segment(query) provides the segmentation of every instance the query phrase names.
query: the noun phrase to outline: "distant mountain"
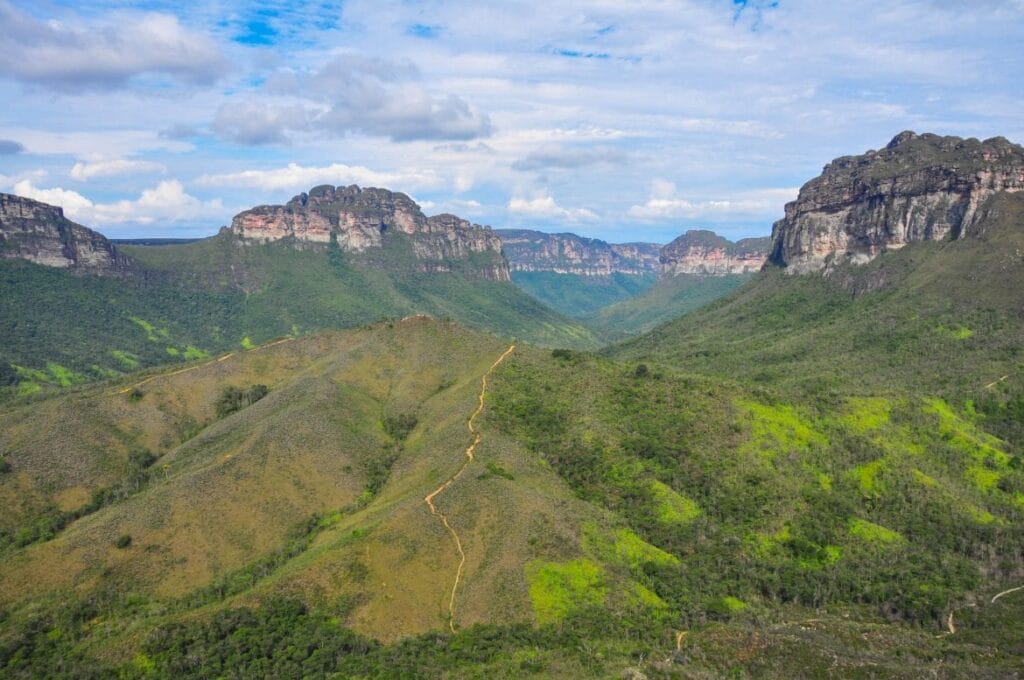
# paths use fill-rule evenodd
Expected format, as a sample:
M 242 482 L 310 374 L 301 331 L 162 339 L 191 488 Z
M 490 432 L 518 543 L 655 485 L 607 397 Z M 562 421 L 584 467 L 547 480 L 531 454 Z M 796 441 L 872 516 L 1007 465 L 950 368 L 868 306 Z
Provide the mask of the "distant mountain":
M 998 193 L 1024 191 L 1024 148 L 1001 137 L 983 141 L 905 131 L 894 137 L 885 148 L 860 155 L 839 158 L 826 165 L 821 175 L 802 186 L 797 200 L 786 205 L 786 216 L 773 226 L 771 261 L 795 273 L 834 267 L 844 262 L 865 263 L 883 251 L 897 249 L 914 242 L 956 240 L 975 234 L 986 213 L 981 210 L 988 198 Z
M 154 245 L 113 245 L 99 234 L 65 219 L 60 208 L 12 196 L 0 196 L 0 338 L 0 385 L 16 384 L 25 392 L 47 384 L 66 385 L 112 376 L 143 366 L 196 358 L 285 335 L 361 325 L 381 319 L 421 314 L 458 319 L 466 325 L 543 344 L 594 348 L 599 342 L 591 331 L 537 302 L 509 282 L 509 269 L 494 231 L 447 214 L 427 218 L 407 196 L 382 189 L 318 187 L 282 206 L 263 206 L 241 213 L 217 236 L 192 242 Z
M 662 248 L 660 252 L 660 270 L 663 275 L 676 275 L 683 274 L 703 276 L 722 276 L 753 273 L 760 270 L 767 258 L 770 242 L 769 237 L 742 239 L 735 243 L 711 231 L 705 230 L 690 230 Z
M 583 237 L 570 233 L 553 234 L 525 229 L 498 229 L 497 233 L 501 239 L 504 253 L 508 260 L 512 271 L 529 272 L 541 271 L 588 276 L 609 276 L 614 273 L 638 275 L 657 271 L 660 245 L 651 243 L 639 243 L 611 244 L 599 239 Z
M 0 258 L 21 259 L 47 266 L 61 268 L 80 274 L 84 273 L 113 276 L 125 275 L 131 268 L 130 261 L 99 233 L 71 221 L 64 216 L 62 208 L 10 194 L 0 193 Z

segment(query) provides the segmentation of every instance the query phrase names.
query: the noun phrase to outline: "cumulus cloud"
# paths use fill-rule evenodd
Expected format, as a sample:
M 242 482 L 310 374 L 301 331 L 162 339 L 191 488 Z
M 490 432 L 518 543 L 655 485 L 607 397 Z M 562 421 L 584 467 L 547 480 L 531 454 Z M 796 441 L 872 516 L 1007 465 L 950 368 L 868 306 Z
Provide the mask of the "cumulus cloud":
M 0 139 L 0 155 L 12 155 L 20 153 L 24 151 L 24 146 L 20 143 L 12 140 Z
M 532 171 L 552 169 L 573 169 L 600 164 L 621 164 L 625 162 L 628 156 L 623 150 L 613 147 L 601 146 L 579 148 L 575 147 L 552 146 L 536 150 L 529 153 L 524 157 L 512 163 L 512 169 L 522 171 Z
M 645 221 L 653 221 L 682 218 L 722 220 L 761 217 L 781 216 L 785 203 L 794 200 L 798 195 L 799 188 L 784 188 L 762 189 L 736 193 L 727 197 L 692 201 L 677 195 L 675 184 L 664 180 L 655 180 L 652 184 L 650 197 L 645 203 L 632 206 L 627 213 L 629 217 Z
M 169 77 L 179 82 L 208 85 L 225 72 L 226 61 L 212 39 L 185 29 L 175 16 L 155 13 L 140 14 L 118 14 L 106 23 L 98 24 L 76 19 L 72 25 L 56 20 L 40 21 L 14 8 L 5 0 L 0 0 L 0 51 L 5 57 L 0 61 L 0 73 L 28 84 L 69 92 L 111 89 L 126 86 L 134 77 L 154 74 Z
M 388 138 L 397 142 L 420 140 L 469 140 L 490 135 L 493 130 L 489 117 L 456 94 L 431 91 L 421 82 L 419 70 L 409 62 L 398 62 L 350 54 L 335 57 L 317 70 L 307 73 L 281 72 L 268 79 L 264 93 L 269 99 L 222 106 L 212 127 L 221 136 L 235 142 L 254 145 L 288 142 L 290 133 L 314 130 L 342 136 L 352 133 Z
M 77 162 L 70 171 L 70 177 L 78 181 L 87 181 L 97 178 L 104 178 L 123 175 L 130 175 L 157 173 L 166 172 L 166 167 L 160 163 L 148 161 L 123 159 L 115 159 L 106 161 L 86 162 Z
M 514 214 L 537 218 L 563 220 L 574 222 L 598 219 L 597 215 L 590 210 L 583 208 L 565 208 L 558 205 L 554 198 L 549 195 L 542 195 L 531 198 L 513 197 L 508 204 L 508 211 Z
M 333 164 L 326 166 L 307 166 L 291 163 L 285 167 L 266 170 L 248 170 L 235 173 L 204 175 L 197 179 L 197 184 L 204 186 L 251 188 L 271 191 L 276 190 L 302 190 L 321 184 L 379 186 L 410 189 L 435 187 L 441 184 L 440 178 L 430 171 L 398 173 L 378 172 L 365 167 L 342 164 Z
M 12 193 L 62 207 L 69 218 L 88 225 L 102 226 L 129 223 L 147 225 L 157 222 L 176 222 L 201 219 L 215 220 L 223 214 L 224 208 L 220 200 L 202 201 L 186 193 L 182 184 L 176 180 L 163 181 L 153 188 L 144 190 L 138 198 L 133 200 L 122 200 L 110 203 L 96 203 L 76 191 L 59 188 L 38 188 L 29 180 L 23 180 L 14 184 Z

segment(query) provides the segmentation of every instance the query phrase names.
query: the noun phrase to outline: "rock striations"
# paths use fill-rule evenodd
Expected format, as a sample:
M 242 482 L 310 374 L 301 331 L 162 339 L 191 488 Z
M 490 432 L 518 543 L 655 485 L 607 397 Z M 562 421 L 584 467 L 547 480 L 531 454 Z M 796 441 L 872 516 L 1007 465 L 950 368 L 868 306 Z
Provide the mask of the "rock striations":
M 884 149 L 836 159 L 825 167 L 821 175 L 802 186 L 797 200 L 785 206 L 785 217 L 773 226 L 770 260 L 794 273 L 827 270 L 844 262 L 865 263 L 884 250 L 897 249 L 916 241 L 953 240 L 970 236 L 981 215 L 980 206 L 995 193 L 1024 190 L 1024 148 L 999 137 L 981 141 L 905 131 L 896 136 Z
M 609 276 L 615 273 L 640 274 L 656 272 L 658 268 L 659 245 L 647 243 L 610 244 L 602 240 L 583 237 L 569 233 L 552 234 L 526 229 L 502 229 L 496 231 L 500 237 L 512 270 L 525 272 L 546 271 L 587 276 Z
M 734 243 L 712 231 L 704 230 L 690 230 L 662 248 L 660 256 L 661 272 L 663 276 L 683 275 L 721 276 L 758 272 L 764 264 L 768 254 L 770 239 L 766 237 L 742 239 Z
M 466 260 L 466 269 L 484 278 L 502 281 L 510 280 L 508 265 L 501 252 L 502 242 L 491 228 L 474 224 L 450 214 L 426 217 L 418 205 L 405 194 L 378 188 L 338 187 L 323 185 L 294 197 L 285 205 L 260 206 L 240 213 L 233 219 L 230 231 L 244 242 L 263 243 L 288 239 L 300 245 L 328 244 L 334 242 L 345 252 L 368 253 L 381 248 L 398 235 L 404 235 L 409 241 L 417 270 L 424 272 L 452 271 L 453 261 Z
M 0 257 L 25 259 L 42 265 L 67 269 L 75 272 L 111 276 L 123 275 L 130 270 L 130 261 L 124 256 L 102 235 L 67 219 L 61 208 L 30 199 L 0 192 Z

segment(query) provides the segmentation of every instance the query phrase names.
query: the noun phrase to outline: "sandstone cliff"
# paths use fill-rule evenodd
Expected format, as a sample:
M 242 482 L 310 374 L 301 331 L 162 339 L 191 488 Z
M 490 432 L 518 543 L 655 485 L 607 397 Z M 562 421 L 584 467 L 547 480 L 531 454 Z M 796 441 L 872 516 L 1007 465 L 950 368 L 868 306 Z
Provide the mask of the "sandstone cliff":
M 774 224 L 770 260 L 794 273 L 823 270 L 845 262 L 865 263 L 884 250 L 901 248 L 909 242 L 966 238 L 979 219 L 979 208 L 992 194 L 1024 190 L 1024 148 L 999 137 L 983 141 L 925 134 L 920 135 L 907 131 L 896 136 L 884 149 L 857 156 L 842 157 L 825 166 L 821 175 L 802 186 L 797 200 L 786 205 L 784 218 Z
M 130 262 L 102 235 L 67 219 L 61 208 L 18 196 L 0 193 L 0 257 L 25 259 L 43 265 L 69 269 L 75 272 L 102 275 L 122 275 L 130 269 Z
M 335 187 L 323 185 L 294 197 L 286 205 L 260 206 L 240 213 L 232 221 L 231 232 L 243 241 L 263 243 L 288 239 L 300 245 L 325 245 L 334 241 L 345 252 L 370 254 L 383 247 L 397 234 L 404 235 L 409 241 L 417 270 L 424 272 L 450 271 L 456 266 L 485 278 L 504 281 L 510 280 L 508 265 L 501 252 L 501 241 L 493 230 L 448 214 L 426 217 L 416 203 L 404 194 L 377 188 Z
M 608 276 L 614 273 L 639 274 L 656 272 L 658 268 L 658 256 L 660 245 L 647 243 L 610 244 L 602 240 L 583 237 L 569 233 L 552 234 L 526 229 L 503 229 L 496 231 L 500 236 L 505 254 L 513 271 L 549 271 L 557 273 L 591 276 Z
M 770 241 L 767 237 L 742 239 L 734 243 L 709 230 L 690 230 L 661 249 L 660 259 L 662 275 L 668 276 L 684 274 L 708 276 L 720 276 L 758 272 L 766 260 Z

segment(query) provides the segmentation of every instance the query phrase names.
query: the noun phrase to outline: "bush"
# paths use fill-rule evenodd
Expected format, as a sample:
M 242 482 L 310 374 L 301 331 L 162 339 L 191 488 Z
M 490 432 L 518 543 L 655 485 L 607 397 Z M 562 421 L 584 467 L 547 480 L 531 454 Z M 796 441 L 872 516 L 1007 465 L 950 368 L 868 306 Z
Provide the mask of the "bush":
M 12 468 L 11 464 L 7 461 L 4 457 L 0 456 L 0 474 L 2 474 L 10 472 Z
M 114 546 L 119 549 L 123 549 L 127 548 L 131 545 L 132 541 L 132 537 L 128 534 L 124 534 L 117 537 L 117 538 L 114 542 Z
M 418 422 L 417 416 L 410 414 L 402 414 L 398 415 L 386 415 L 383 421 L 383 426 L 388 435 L 397 440 L 401 441 L 407 438 Z
M 269 391 L 268 386 L 261 384 L 253 384 L 246 391 L 233 386 L 228 386 L 223 389 L 215 404 L 216 413 L 218 418 L 222 418 L 233 413 L 258 401 L 267 395 Z

